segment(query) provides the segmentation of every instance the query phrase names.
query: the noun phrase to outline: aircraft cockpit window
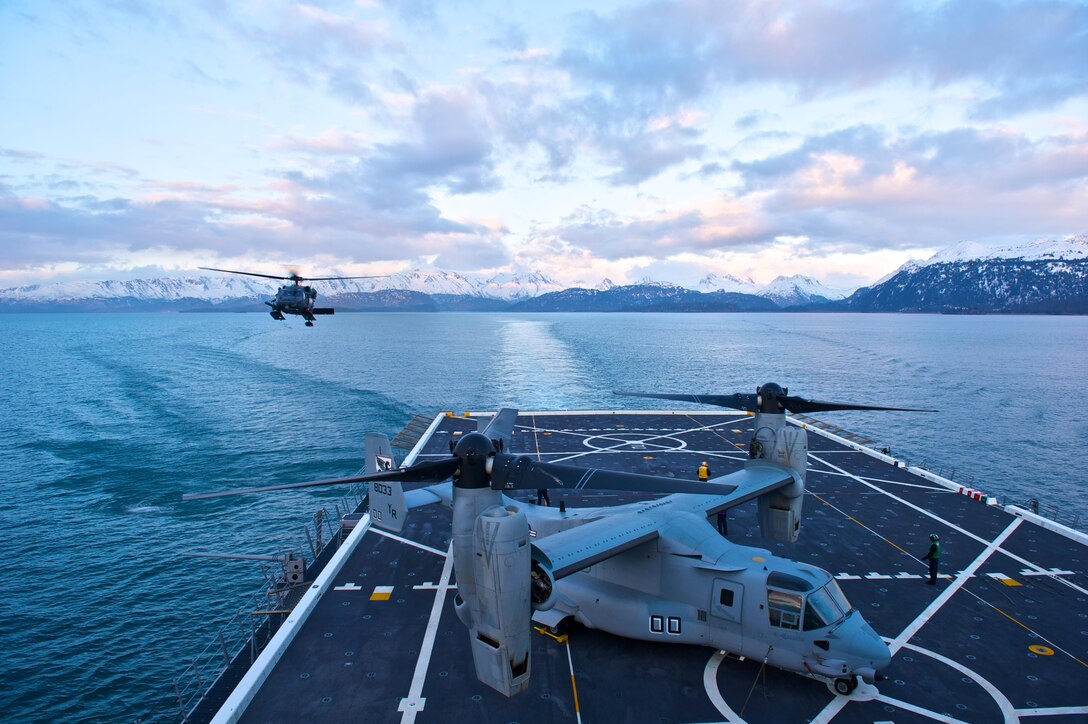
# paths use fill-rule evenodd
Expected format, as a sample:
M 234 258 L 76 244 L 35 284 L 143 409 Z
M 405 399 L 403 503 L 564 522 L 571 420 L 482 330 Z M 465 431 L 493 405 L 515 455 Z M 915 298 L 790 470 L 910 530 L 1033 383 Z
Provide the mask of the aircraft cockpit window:
M 824 587 L 809 595 L 804 617 L 804 630 L 811 630 L 835 624 L 844 618 L 852 608 L 836 582 L 832 580 Z
M 843 615 L 825 589 L 821 589 L 809 596 L 804 618 L 804 630 L 810 630 L 826 627 L 841 619 Z
M 785 573 L 778 571 L 774 571 L 768 577 L 768 584 L 776 587 L 793 591 L 806 592 L 812 589 L 813 585 L 807 581 L 795 575 Z
M 853 608 L 835 580 L 831 580 L 824 588 L 840 610 L 845 614 L 850 612 Z
M 768 589 L 767 594 L 770 625 L 795 630 L 800 628 L 800 619 L 802 607 L 802 595 L 795 593 Z

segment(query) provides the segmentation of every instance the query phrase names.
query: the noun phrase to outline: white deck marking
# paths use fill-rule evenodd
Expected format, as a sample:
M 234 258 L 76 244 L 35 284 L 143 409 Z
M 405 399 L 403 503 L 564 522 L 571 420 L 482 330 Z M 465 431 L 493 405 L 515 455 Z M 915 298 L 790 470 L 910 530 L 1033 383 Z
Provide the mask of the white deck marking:
M 930 485 L 883 479 L 865 476 L 859 476 L 864 480 L 875 483 L 880 483 L 921 489 L 933 492 L 955 494 L 955 491 L 933 484 L 928 484 Z M 809 469 L 806 473 L 810 476 L 815 474 L 836 477 L 854 477 L 852 474 L 833 471 Z M 831 451 L 826 451 L 819 454 L 826 454 Z M 810 451 L 811 456 L 814 451 Z
M 922 708 L 904 701 L 881 695 L 876 697 L 876 700 L 920 715 L 935 720 L 945 722 L 955 722 L 959 724 L 968 724 L 962 720 L 957 719 Z
M 1006 696 L 994 685 L 974 671 L 956 661 L 931 650 L 920 647 L 912 644 L 906 643 L 903 648 L 928 656 L 952 668 L 973 680 L 990 695 L 998 706 L 1005 718 L 1005 722 L 1017 722 L 1016 710 Z
M 717 682 L 717 671 L 726 654 L 719 650 L 714 653 L 708 661 L 704 669 L 703 679 L 704 687 L 708 697 L 717 710 L 725 717 L 725 722 L 732 724 L 745 724 L 745 720 L 735 713 L 729 706 L 720 692 Z
M 341 586 L 337 586 L 332 589 L 335 591 L 358 591 L 362 590 L 362 587 L 357 585 L 353 582 L 349 582 Z
M 446 554 L 440 581 L 415 669 L 408 697 L 402 698 L 397 710 L 402 712 L 401 724 L 413 724 L 417 713 L 423 710 L 426 700 L 421 696 L 445 601 L 453 568 L 452 541 Z
M 1019 526 L 1023 519 L 1014 517 L 1013 522 L 996 538 L 987 547 L 973 563 L 966 569 L 895 639 L 889 642 L 889 648 L 893 656 L 902 648 L 906 647 L 922 651 L 907 643 L 952 596 Z M 1016 721 L 1015 715 L 1008 719 L 1009 712 L 1013 711 L 1011 703 L 995 687 L 963 667 L 934 653 L 923 651 L 959 669 L 977 681 L 987 690 L 1006 714 L 1006 721 Z M 817 717 L 813 719 L 813 724 L 826 724 L 838 714 L 849 700 L 844 697 L 839 697 L 823 709 Z M 1004 708 L 1007 703 L 1008 711 Z
M 988 545 L 989 541 L 959 526 L 920 506 L 916 505 L 877 486 L 856 475 L 851 474 L 845 470 L 819 458 L 809 455 L 820 462 L 895 500 L 901 504 L 919 512 L 978 542 Z M 1032 569 L 1050 577 L 1054 580 L 1078 591 L 1083 594 L 1088 595 L 1087 590 L 1071 582 L 1054 575 L 1040 566 L 1011 552 L 1002 549 L 1000 552 L 1016 561 L 1028 566 Z M 1023 520 L 1021 517 L 1016 520 Z
M 1059 707 L 1045 708 L 1023 709 L 1017 709 L 1016 714 L 1021 717 L 1073 715 L 1080 714 L 1088 714 L 1088 706 L 1073 706 L 1071 707 Z
M 621 450 L 628 447 L 633 443 L 646 444 L 656 440 L 674 437 L 685 434 L 713 429 L 730 423 L 730 421 L 720 421 L 707 425 L 671 431 L 667 434 L 650 436 L 639 440 L 617 439 L 618 444 L 600 449 L 592 449 L 579 452 L 573 452 L 567 456 L 552 461 L 561 462 L 580 457 L 597 453 L 604 453 Z M 534 431 L 542 431 L 571 434 L 570 430 L 547 430 L 543 428 L 534 428 Z M 607 435 L 584 435 L 584 439 L 595 438 L 607 438 Z M 606 432 L 617 433 L 627 432 L 627 430 L 610 430 Z M 658 451 L 659 453 L 677 451 L 673 448 Z M 691 453 L 695 451 L 685 449 L 684 452 Z M 716 451 L 718 455 L 724 457 L 721 451 Z M 715 454 L 712 452 L 704 452 L 704 454 Z
M 441 557 L 445 557 L 447 553 L 441 551 L 409 539 L 375 527 L 371 531 L 383 536 L 406 544 L 435 554 Z
M 959 589 L 989 558 L 993 553 L 1000 549 L 1000 545 L 1016 530 L 1024 520 L 1020 518 L 1014 518 L 1012 523 L 996 538 L 985 549 L 963 572 L 956 576 L 953 581 L 923 612 L 894 639 L 890 646 L 893 656 L 944 606 Z

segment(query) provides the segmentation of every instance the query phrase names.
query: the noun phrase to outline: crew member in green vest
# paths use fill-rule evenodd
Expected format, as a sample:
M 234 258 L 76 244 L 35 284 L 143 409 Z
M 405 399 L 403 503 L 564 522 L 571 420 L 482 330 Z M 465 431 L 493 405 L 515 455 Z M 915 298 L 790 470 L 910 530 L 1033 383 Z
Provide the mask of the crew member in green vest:
M 929 550 L 922 560 L 929 560 L 929 569 L 930 577 L 926 584 L 930 585 L 935 585 L 938 571 L 939 562 L 941 554 L 940 544 L 938 535 L 935 533 L 930 535 L 930 546 Z

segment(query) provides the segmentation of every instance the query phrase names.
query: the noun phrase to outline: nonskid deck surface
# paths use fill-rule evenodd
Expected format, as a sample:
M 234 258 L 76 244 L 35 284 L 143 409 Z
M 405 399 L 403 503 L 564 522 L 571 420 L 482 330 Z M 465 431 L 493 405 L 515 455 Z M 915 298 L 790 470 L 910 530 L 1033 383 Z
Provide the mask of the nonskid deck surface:
M 956 720 L 980 723 L 1043 716 L 1048 723 L 1086 720 L 1088 710 L 1088 547 L 818 434 L 811 434 L 807 496 L 800 540 L 794 545 L 768 543 L 759 536 L 754 501 L 729 512 L 729 539 L 826 568 L 894 652 L 885 682 L 860 686 L 849 698 L 833 695 L 825 683 L 696 646 L 638 642 L 573 625 L 565 642 L 535 632 L 529 690 L 508 699 L 476 681 L 466 631 L 454 614 L 449 511 L 435 504 L 414 510 L 400 537 L 369 529 L 339 570 L 241 718 L 248 722 L 363 720 L 370 722 L 563 722 L 826 721 L 847 722 Z M 510 449 L 546 460 L 694 479 L 699 462 L 709 460 L 714 476 L 741 468 L 753 419 L 743 414 L 663 413 L 553 413 L 520 415 Z M 418 461 L 449 456 L 449 440 L 477 428 L 474 418 L 446 417 L 420 445 Z M 640 500 L 643 495 L 552 492 L 552 506 L 610 505 Z M 934 531 L 944 546 L 938 586 L 925 585 L 927 569 L 920 560 Z

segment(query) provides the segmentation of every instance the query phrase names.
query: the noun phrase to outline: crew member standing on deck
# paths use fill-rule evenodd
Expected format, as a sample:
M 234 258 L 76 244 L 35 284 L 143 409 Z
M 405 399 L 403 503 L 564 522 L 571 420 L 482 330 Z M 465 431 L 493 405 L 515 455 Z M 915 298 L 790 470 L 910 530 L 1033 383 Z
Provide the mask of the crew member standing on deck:
M 700 482 L 708 482 L 710 475 L 710 469 L 707 461 L 703 461 L 697 470 L 697 475 Z
M 548 489 L 542 488 L 537 490 L 537 505 L 542 505 L 550 507 L 550 499 Z
M 930 546 L 929 550 L 922 560 L 929 560 L 929 569 L 930 577 L 926 584 L 930 585 L 935 585 L 937 577 L 940 555 L 941 557 L 941 549 L 938 535 L 935 533 L 930 535 Z
M 717 524 L 718 533 L 724 537 L 728 534 L 727 521 L 727 510 L 724 509 L 717 512 L 716 516 Z

